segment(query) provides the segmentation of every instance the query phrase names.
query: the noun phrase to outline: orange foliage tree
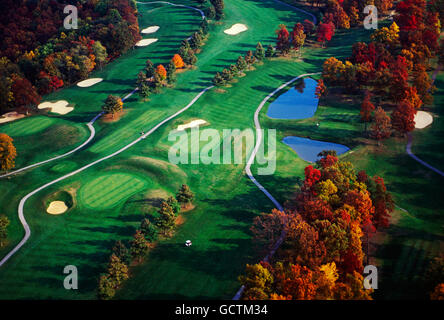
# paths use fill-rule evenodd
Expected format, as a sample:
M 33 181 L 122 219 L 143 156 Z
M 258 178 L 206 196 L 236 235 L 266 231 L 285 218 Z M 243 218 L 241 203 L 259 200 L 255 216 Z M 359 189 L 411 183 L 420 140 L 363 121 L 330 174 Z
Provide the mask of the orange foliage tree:
M 176 68 L 177 69 L 182 68 L 184 67 L 184 63 L 182 58 L 179 54 L 175 54 L 172 59 L 173 62 Z
M 165 68 L 162 64 L 159 64 L 156 69 L 157 74 L 159 74 L 159 75 L 163 81 L 164 79 L 165 81 L 167 74 L 167 72 Z
M 6 135 L 8 134 L 0 133 L 0 166 L 1 170 L 5 170 L 6 171 L 13 168 L 15 165 L 15 160 L 17 153 L 16 154 L 16 149 L 13 144 L 13 140 L 10 136 Z

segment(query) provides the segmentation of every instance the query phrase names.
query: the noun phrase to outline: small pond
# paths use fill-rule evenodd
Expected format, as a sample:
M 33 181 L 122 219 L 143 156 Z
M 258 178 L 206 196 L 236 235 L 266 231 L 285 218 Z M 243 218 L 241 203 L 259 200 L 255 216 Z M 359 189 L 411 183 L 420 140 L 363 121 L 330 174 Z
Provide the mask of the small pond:
M 277 97 L 275 101 L 270 104 L 267 112 L 267 116 L 274 119 L 304 119 L 313 117 L 317 109 L 318 103 L 318 99 L 315 95 L 315 91 L 317 86 L 317 81 L 310 78 L 306 78 L 296 82 L 291 89 Z
M 296 152 L 298 156 L 304 160 L 311 162 L 316 162 L 318 159 L 317 155 L 321 152 L 325 150 L 335 150 L 339 156 L 340 155 L 350 150 L 349 148 L 343 145 L 334 143 L 314 140 L 293 136 L 286 136 L 282 141 L 289 146 Z

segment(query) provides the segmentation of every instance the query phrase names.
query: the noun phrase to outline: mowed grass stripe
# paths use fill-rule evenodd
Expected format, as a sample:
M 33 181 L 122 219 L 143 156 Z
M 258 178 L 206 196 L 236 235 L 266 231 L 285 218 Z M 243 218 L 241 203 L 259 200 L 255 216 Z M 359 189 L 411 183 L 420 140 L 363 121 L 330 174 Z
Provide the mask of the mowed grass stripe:
M 133 194 L 144 189 L 149 183 L 136 176 L 122 173 L 115 173 L 102 176 L 89 182 L 80 189 L 79 197 L 82 204 L 88 208 L 97 209 L 105 209 L 110 208 L 116 205 L 121 201 Z
M 0 127 L 2 132 L 4 132 L 13 137 L 16 136 L 20 136 L 33 134 L 41 131 L 47 128 L 55 122 L 55 120 L 51 118 L 47 117 L 32 117 L 28 118 Z

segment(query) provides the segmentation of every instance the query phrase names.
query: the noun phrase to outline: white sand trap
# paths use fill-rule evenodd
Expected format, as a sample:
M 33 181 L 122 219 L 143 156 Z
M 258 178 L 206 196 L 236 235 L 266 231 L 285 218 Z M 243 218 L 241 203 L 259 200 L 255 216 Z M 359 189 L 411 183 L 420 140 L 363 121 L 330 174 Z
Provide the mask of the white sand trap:
M 137 42 L 136 45 L 136 46 L 140 47 L 147 46 L 158 41 L 159 40 L 155 38 L 152 38 L 148 39 L 143 39 Z
M 246 25 L 237 23 L 238 24 L 234 24 L 231 28 L 224 30 L 224 33 L 230 35 L 236 35 L 249 29 L 247 27 Z
M 149 26 L 151 27 L 146 28 L 141 31 L 142 34 L 147 34 L 154 33 L 158 31 L 160 27 L 158 26 Z
M 94 85 L 104 80 L 101 78 L 91 78 L 77 83 L 77 86 L 82 87 L 89 87 Z
M 12 121 L 25 117 L 25 115 L 24 114 L 20 114 L 14 111 L 15 112 L 9 112 L 2 115 L 2 117 L 0 117 L 0 123 L 4 123 Z
M 68 102 L 64 100 L 59 100 L 61 101 L 53 102 L 44 102 L 40 104 L 39 103 L 38 109 L 42 109 L 49 108 L 51 109 L 51 112 L 61 114 L 63 115 L 68 113 L 75 109 L 72 107 L 67 107 L 67 106 L 69 103 Z
M 188 123 L 181 125 L 178 126 L 176 130 L 178 131 L 182 131 L 187 129 L 190 128 L 196 127 L 207 123 L 206 121 L 202 119 L 197 119 L 199 120 L 194 120 Z
M 69 209 L 63 201 L 53 201 L 53 203 L 52 201 L 47 209 L 47 213 L 55 215 L 61 214 L 67 211 Z
M 415 128 L 420 129 L 422 129 L 428 126 L 433 122 L 433 118 L 432 115 L 426 112 L 422 111 L 418 111 L 414 118 L 415 124 Z

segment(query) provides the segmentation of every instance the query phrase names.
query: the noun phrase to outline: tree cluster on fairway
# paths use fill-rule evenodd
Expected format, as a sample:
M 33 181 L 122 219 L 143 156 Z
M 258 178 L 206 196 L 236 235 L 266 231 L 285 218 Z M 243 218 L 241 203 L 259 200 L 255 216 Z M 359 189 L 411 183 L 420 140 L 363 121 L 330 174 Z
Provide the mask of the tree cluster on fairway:
M 138 264 L 143 261 L 152 246 L 158 239 L 159 232 L 165 237 L 172 235 L 176 225 L 176 218 L 181 209 L 181 204 L 185 206 L 191 204 L 194 199 L 194 195 L 191 191 L 188 186 L 184 184 L 180 187 L 175 198 L 171 196 L 161 202 L 155 223 L 152 223 L 149 218 L 145 217 L 141 220 L 139 228 L 135 232 L 132 239 L 127 246 L 120 240 L 115 242 L 106 272 L 100 276 L 97 292 L 99 299 L 106 300 L 111 299 L 115 296 L 116 292 L 121 286 L 123 281 L 129 279 L 129 268 L 135 260 Z M 4 237 L 6 240 L 6 228 L 10 221 L 0 216 L 0 247 L 2 242 L 2 226 L 4 226 Z
M 246 71 L 253 69 L 253 65 L 257 62 L 261 61 L 266 57 L 266 53 L 261 43 L 258 43 L 254 52 L 250 50 L 246 53 L 245 57 L 240 55 L 237 60 L 236 64 L 232 64 L 228 67 L 222 70 L 222 72 L 217 72 L 213 79 L 213 84 L 217 86 L 221 86 L 225 85 L 230 82 L 236 77 L 243 74 L 245 70 Z
M 215 18 L 216 20 L 220 20 L 224 18 L 224 1 L 222 0 L 210 0 L 210 1 L 214 8 L 215 14 Z
M 274 247 L 278 238 L 283 240 L 271 261 L 247 266 L 244 274 L 238 278 L 245 287 L 242 299 L 269 299 L 276 300 L 319 299 L 323 300 L 336 299 L 357 299 L 364 300 L 371 299 L 372 289 L 366 290 L 363 286 L 364 257 L 369 255 L 367 249 L 368 238 L 375 234 L 376 230 L 388 227 L 390 214 L 394 209 L 394 204 L 381 176 L 370 177 L 363 171 L 356 173 L 351 162 L 339 162 L 335 151 L 324 151 L 319 154 L 320 159 L 315 166 L 310 165 L 305 168 L 305 180 L 293 199 L 287 203 L 283 212 L 275 209 L 270 213 L 256 217 L 252 226 L 253 240 L 258 247 L 267 251 Z
M 4 215 L 0 215 L 0 248 L 3 247 L 3 246 L 7 239 L 8 235 L 7 229 L 10 223 L 9 219 Z
M 11 137 L 6 134 L 2 133 L 0 133 L 0 169 L 6 171 L 11 169 L 14 168 L 15 164 L 15 159 L 17 155 L 16 149 L 14 145 L 13 144 L 13 140 Z
M 123 108 L 123 103 L 121 98 L 117 96 L 109 95 L 105 101 L 104 105 L 102 106 L 102 110 L 107 114 L 111 114 L 113 118 L 115 114 L 120 112 Z
M 145 98 L 149 97 L 152 93 L 159 93 L 161 88 L 169 85 L 173 85 L 176 81 L 176 74 L 177 70 L 185 67 L 194 65 L 197 61 L 196 52 L 201 48 L 208 33 L 208 23 L 206 19 L 203 19 L 199 30 L 193 34 L 190 40 L 183 40 L 178 52 L 171 59 L 166 65 L 160 64 L 156 66 L 148 59 L 145 68 L 138 73 L 137 80 L 137 84 L 139 95 Z
M 113 253 L 110 258 L 106 274 L 101 275 L 99 280 L 98 295 L 99 299 L 106 300 L 110 299 L 114 296 L 117 289 L 121 286 L 122 282 L 129 278 L 128 270 L 128 266 L 123 262 L 122 262 L 120 258 Z

